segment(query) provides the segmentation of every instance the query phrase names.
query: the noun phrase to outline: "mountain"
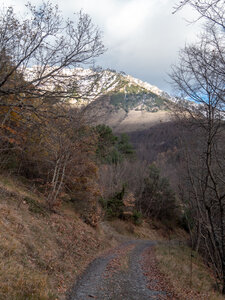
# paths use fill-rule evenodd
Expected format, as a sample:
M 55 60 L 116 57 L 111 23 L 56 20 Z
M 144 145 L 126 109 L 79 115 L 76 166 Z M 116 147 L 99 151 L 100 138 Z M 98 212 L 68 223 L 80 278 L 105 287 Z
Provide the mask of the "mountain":
M 77 68 L 68 68 L 58 71 L 48 66 L 44 70 L 36 65 L 31 68 L 27 68 L 24 73 L 25 79 L 29 82 L 36 82 L 44 93 L 46 91 L 60 90 L 70 94 L 70 103 L 75 106 L 81 106 L 85 107 L 86 117 L 93 123 L 103 123 L 113 128 L 114 132 L 130 132 L 144 130 L 156 124 L 163 122 L 168 122 L 170 118 L 169 112 L 170 108 L 176 100 L 155 86 L 128 75 L 109 70 L 96 70 Z M 54 76 L 42 81 L 37 80 L 42 73 L 54 73 Z
M 129 75 L 119 74 L 117 80 L 116 85 L 114 82 L 114 88 L 106 91 L 96 99 L 94 101 L 90 101 L 86 109 L 88 115 L 91 120 L 93 119 L 95 123 L 103 123 L 113 128 L 114 132 L 130 132 L 144 130 L 156 124 L 163 122 L 168 122 L 170 119 L 169 111 L 175 100 L 167 94 L 156 87 L 133 77 Z M 107 80 L 107 77 L 103 77 L 102 81 Z

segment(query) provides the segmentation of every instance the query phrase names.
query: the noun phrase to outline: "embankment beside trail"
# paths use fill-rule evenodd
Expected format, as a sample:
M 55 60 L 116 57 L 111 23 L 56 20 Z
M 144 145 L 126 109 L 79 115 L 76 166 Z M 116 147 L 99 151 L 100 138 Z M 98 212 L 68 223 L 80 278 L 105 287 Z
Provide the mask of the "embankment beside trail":
M 151 235 L 155 238 L 157 233 L 151 230 L 148 225 L 144 223 L 141 227 L 136 227 L 132 224 L 120 221 L 116 221 L 111 224 L 104 223 L 95 229 L 83 222 L 71 203 L 64 203 L 60 209 L 60 213 L 48 213 L 44 206 L 44 198 L 28 185 L 23 183 L 18 179 L 4 176 L 0 176 L 0 294 L 0 299 L 3 300 L 29 300 L 64 299 L 66 291 L 73 285 L 76 278 L 87 266 L 96 257 L 105 250 L 115 246 L 126 236 L 147 237 Z

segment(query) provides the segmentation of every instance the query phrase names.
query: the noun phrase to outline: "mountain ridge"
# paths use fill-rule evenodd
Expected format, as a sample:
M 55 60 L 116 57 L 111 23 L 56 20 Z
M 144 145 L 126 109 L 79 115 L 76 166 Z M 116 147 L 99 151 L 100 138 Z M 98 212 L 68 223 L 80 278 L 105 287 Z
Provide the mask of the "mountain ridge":
M 105 93 L 93 101 L 90 101 L 87 106 L 87 113 L 91 119 L 95 119 L 94 122 L 98 124 L 103 123 L 111 127 L 116 133 L 124 132 L 128 132 L 144 130 L 151 127 L 157 123 L 170 121 L 170 113 L 169 113 L 171 106 L 175 103 L 169 95 L 158 88 L 131 76 L 122 74 L 119 78 L 116 88 L 105 92 Z
M 170 107 L 176 101 L 171 96 L 157 87 L 134 77 L 123 73 L 118 73 L 112 70 L 96 70 L 77 68 L 65 68 L 48 81 L 42 82 L 42 87 L 46 90 L 52 90 L 56 88 L 60 88 L 70 93 L 69 100 L 72 106 L 84 107 L 86 116 L 89 121 L 95 120 L 92 122 L 98 124 L 103 123 L 112 127 L 115 132 L 127 132 L 139 130 L 144 130 L 160 122 L 168 122 L 170 118 L 169 113 Z M 33 77 L 37 77 L 39 70 L 38 66 L 26 69 L 25 76 L 26 81 L 32 81 Z M 60 78 L 63 76 L 63 82 L 59 82 L 57 76 Z M 48 67 L 45 72 L 49 72 Z M 64 101 L 68 101 L 67 97 Z

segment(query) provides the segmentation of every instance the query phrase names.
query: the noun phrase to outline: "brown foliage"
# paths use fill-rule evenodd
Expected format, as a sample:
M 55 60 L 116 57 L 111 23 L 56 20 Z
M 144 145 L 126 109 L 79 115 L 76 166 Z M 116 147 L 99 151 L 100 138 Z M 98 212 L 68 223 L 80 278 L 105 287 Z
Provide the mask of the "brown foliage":
M 124 208 L 123 209 L 123 216 L 126 218 L 130 218 L 133 214 L 133 212 L 135 208 L 136 204 L 136 200 L 133 194 L 134 193 L 129 193 L 125 194 L 125 195 L 123 199 Z

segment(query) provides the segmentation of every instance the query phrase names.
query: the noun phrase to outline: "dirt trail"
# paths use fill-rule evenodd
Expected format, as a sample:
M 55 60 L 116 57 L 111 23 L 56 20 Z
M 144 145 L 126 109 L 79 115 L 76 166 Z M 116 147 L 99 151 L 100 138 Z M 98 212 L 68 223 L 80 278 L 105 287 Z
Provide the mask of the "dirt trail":
M 153 285 L 148 284 L 150 283 L 143 269 L 143 254 L 146 250 L 154 245 L 154 242 L 143 240 L 133 240 L 122 244 L 117 248 L 94 260 L 89 266 L 84 273 L 78 280 L 67 299 L 70 300 L 88 300 L 92 299 L 105 300 L 135 300 L 158 299 L 173 299 L 167 291 L 150 289 L 147 286 L 154 286 L 157 282 L 158 278 L 151 278 Z

